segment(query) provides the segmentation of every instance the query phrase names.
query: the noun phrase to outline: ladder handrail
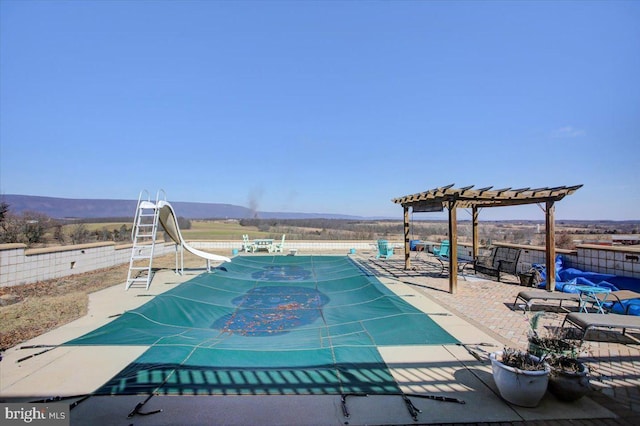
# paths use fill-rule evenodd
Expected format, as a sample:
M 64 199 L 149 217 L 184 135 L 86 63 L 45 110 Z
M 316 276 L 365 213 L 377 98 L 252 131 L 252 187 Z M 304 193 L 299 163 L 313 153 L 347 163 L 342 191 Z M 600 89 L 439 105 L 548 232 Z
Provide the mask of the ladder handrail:
M 163 190 L 165 189 L 160 189 L 157 191 L 156 198 L 156 205 L 161 201 L 160 198 L 160 194 L 163 194 L 164 197 L 163 197 L 162 201 L 167 201 L 167 196 L 165 191 Z

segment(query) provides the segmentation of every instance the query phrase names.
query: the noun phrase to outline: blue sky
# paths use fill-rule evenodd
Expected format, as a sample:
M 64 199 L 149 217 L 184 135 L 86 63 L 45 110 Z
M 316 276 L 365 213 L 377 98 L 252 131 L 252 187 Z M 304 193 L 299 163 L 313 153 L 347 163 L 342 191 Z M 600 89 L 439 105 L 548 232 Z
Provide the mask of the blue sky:
M 640 2 L 624 1 L 519 2 L 355 1 L 22 1 L 0 0 L 0 193 L 77 198 L 135 199 L 141 189 L 165 189 L 170 201 L 216 202 L 241 205 L 265 211 L 318 212 L 400 217 L 403 210 L 390 199 L 454 183 L 458 186 L 535 187 L 584 184 L 583 188 L 556 205 L 557 219 L 640 219 Z M 484 209 L 480 219 L 545 219 L 538 206 Z

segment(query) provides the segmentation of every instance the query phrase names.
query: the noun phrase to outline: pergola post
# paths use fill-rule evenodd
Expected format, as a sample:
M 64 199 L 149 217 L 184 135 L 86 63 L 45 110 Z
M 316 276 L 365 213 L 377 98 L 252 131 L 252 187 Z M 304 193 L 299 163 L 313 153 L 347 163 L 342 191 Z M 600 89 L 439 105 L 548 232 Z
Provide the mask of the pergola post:
M 546 257 L 545 261 L 546 271 L 546 291 L 554 291 L 555 287 L 555 277 L 556 273 L 555 262 L 555 212 L 554 201 L 548 200 L 546 203 L 545 215 L 546 245 Z
M 449 219 L 449 239 L 450 243 L 449 270 L 449 291 L 451 294 L 455 294 L 457 290 L 457 271 L 458 267 L 457 260 L 457 208 L 455 201 L 449 201 L 448 205 Z
M 478 222 L 479 214 L 477 206 L 472 206 L 472 245 L 473 243 L 472 252 L 473 260 L 477 259 L 479 252 L 479 229 Z
M 404 259 L 405 263 L 404 270 L 411 270 L 410 249 L 410 236 L 409 213 L 409 206 L 403 206 L 404 212 Z

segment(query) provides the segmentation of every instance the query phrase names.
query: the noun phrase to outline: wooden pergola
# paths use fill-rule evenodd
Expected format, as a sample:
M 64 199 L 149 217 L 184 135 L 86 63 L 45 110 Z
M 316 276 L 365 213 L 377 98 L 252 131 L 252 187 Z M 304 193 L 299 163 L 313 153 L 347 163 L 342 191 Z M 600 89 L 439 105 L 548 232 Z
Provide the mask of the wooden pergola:
M 457 208 L 472 208 L 472 223 L 473 257 L 477 258 L 479 249 L 478 238 L 478 216 L 480 208 L 512 206 L 530 204 L 544 204 L 546 231 L 546 268 L 547 274 L 546 289 L 552 292 L 555 286 L 555 203 L 579 189 L 582 185 L 532 189 L 528 188 L 512 189 L 513 188 L 493 189 L 489 187 L 476 189 L 472 186 L 460 188 L 453 188 L 454 184 L 434 189 L 393 199 L 394 203 L 402 205 L 404 212 L 404 247 L 405 269 L 411 269 L 409 230 L 409 207 L 414 212 L 434 212 L 448 210 L 448 229 L 450 244 L 449 283 L 449 292 L 454 294 L 457 290 L 457 273 L 458 267 L 457 244 Z

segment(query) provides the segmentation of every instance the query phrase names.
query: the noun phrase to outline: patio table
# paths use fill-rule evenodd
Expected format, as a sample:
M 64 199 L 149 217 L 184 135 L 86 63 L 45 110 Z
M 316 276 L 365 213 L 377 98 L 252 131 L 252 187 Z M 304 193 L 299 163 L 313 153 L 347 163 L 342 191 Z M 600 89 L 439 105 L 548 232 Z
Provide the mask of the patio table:
M 272 251 L 274 239 L 255 239 L 253 240 L 254 246 L 254 251 L 265 250 L 269 252 L 271 252 Z
M 440 243 L 428 241 L 420 241 L 415 244 L 416 250 L 416 254 L 413 258 L 418 259 L 423 253 L 426 254 L 433 253 L 433 247 L 439 245 L 440 245 Z M 421 250 L 417 249 L 421 247 Z
M 601 287 L 584 285 L 582 286 L 576 286 L 575 288 L 579 291 L 580 297 L 580 312 L 588 313 L 586 305 L 588 303 L 592 303 L 592 306 L 596 308 L 598 313 L 604 314 L 604 303 L 606 302 L 607 298 L 611 291 L 610 289 Z

